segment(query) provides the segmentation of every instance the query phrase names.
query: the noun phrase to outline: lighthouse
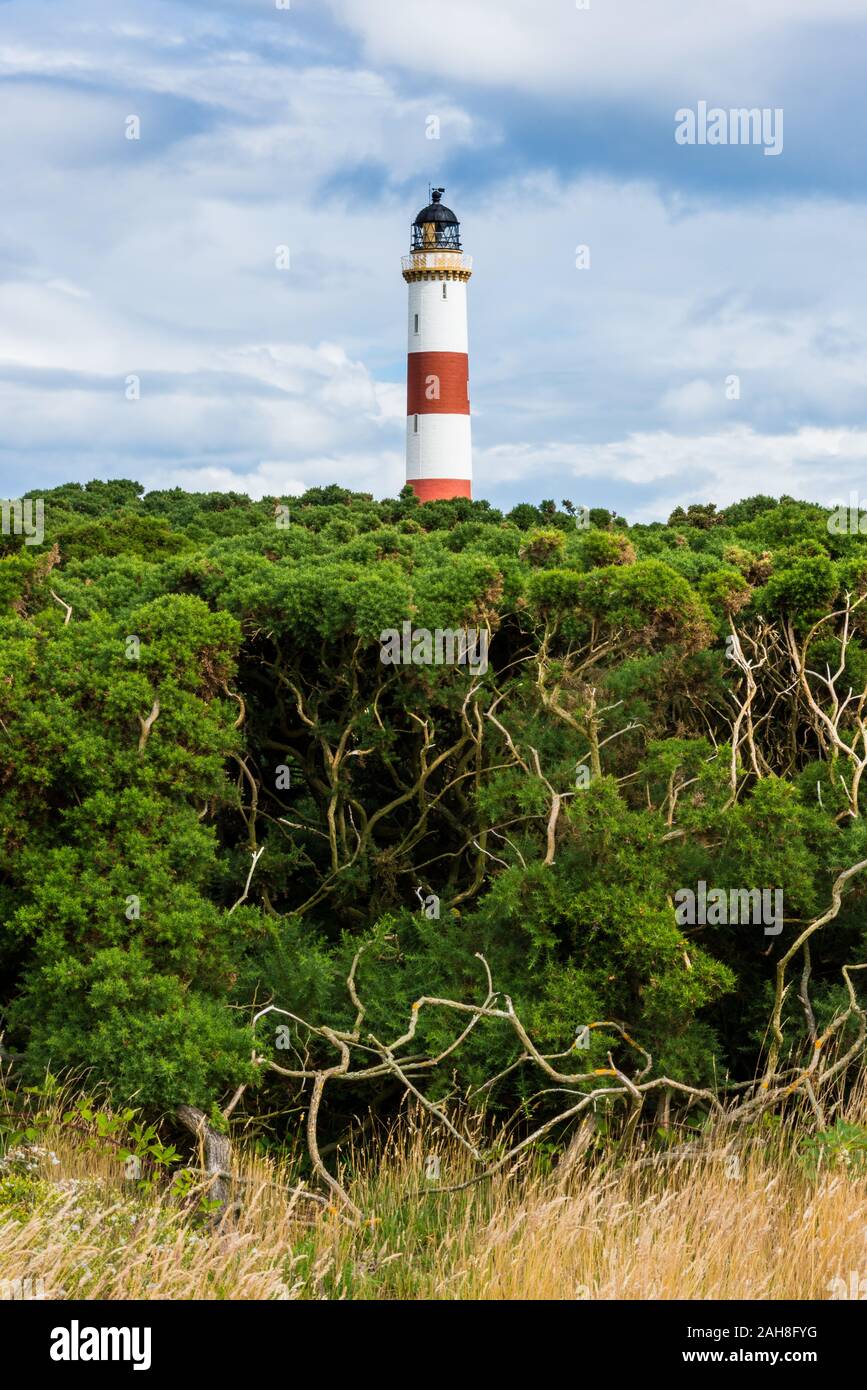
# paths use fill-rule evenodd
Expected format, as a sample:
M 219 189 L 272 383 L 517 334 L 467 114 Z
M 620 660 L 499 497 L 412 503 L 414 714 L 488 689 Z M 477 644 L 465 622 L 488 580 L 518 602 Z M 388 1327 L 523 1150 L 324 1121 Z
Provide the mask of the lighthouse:
M 420 212 L 413 223 L 410 254 L 402 259 L 403 276 L 408 286 L 408 335 L 406 480 L 422 502 L 458 497 L 471 497 L 472 469 L 468 360 L 467 285 L 472 273 L 472 259 L 462 253 L 458 217 L 441 202 L 443 187 L 432 190 L 432 202 Z

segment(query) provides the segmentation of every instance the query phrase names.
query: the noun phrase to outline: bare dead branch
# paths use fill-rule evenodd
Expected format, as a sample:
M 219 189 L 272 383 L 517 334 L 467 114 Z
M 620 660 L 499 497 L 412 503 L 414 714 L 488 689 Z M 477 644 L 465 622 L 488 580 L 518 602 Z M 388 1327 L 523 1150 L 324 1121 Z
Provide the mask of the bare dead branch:
M 72 615 L 73 610 L 72 605 L 67 603 L 54 592 L 54 590 L 49 590 L 52 599 L 66 610 L 66 615 L 64 621 L 64 626 L 68 625 Z
M 138 751 L 142 752 L 148 740 L 152 727 L 159 715 L 160 711 L 160 705 L 158 697 L 155 697 L 153 705 L 149 715 L 145 718 L 139 717 L 141 731 L 138 746 Z

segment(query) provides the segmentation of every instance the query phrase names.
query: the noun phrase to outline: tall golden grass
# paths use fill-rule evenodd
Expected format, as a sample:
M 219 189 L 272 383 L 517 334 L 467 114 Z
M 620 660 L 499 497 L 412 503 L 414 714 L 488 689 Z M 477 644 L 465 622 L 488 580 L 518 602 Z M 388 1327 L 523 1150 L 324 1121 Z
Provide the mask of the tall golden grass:
M 340 1171 L 349 1193 L 368 1218 L 360 1225 L 300 1186 L 298 1164 L 239 1149 L 235 1175 L 236 1210 L 218 1229 L 192 1202 L 170 1198 L 162 1185 L 144 1193 L 125 1178 L 115 1148 L 89 1144 L 62 1122 L 59 1101 L 23 1174 L 15 1162 L 0 1171 L 0 1290 L 18 1287 L 7 1281 L 42 1281 L 45 1298 L 144 1299 L 482 1299 L 487 1300 L 662 1299 L 828 1299 L 833 1281 L 867 1276 L 867 1180 L 862 1169 L 836 1165 L 813 1171 L 799 1157 L 790 1127 L 772 1124 L 734 1152 L 721 1134 L 679 1156 L 635 1148 L 629 1155 L 573 1150 L 570 1163 L 529 1159 L 521 1169 L 474 1184 L 472 1160 L 417 1117 L 407 1116 L 387 1134 L 348 1154 Z M 866 1118 L 863 1094 L 847 1116 Z M 431 1153 L 439 1158 L 439 1179 L 429 1177 Z

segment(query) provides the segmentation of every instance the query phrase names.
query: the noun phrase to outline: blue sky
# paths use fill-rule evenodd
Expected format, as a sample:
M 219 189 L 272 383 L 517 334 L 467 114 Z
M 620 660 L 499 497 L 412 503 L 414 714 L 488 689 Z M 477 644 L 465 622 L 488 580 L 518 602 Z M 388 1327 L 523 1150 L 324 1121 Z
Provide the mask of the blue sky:
M 429 182 L 444 183 L 476 270 L 469 289 L 475 492 L 501 506 L 548 496 L 616 508 L 634 520 L 664 519 L 674 505 L 784 491 L 832 504 L 867 483 L 867 198 L 867 124 L 863 78 L 867 0 L 590 0 L 589 10 L 556 0 L 298 0 L 279 10 L 274 0 L 79 0 L 72 5 L 0 0 L 0 178 L 0 496 L 92 477 L 136 477 L 148 488 L 234 489 L 271 497 L 331 481 L 389 496 L 403 484 L 406 289 L 398 263 Z M 675 112 L 698 105 L 782 109 L 783 153 L 769 158 L 758 146 L 678 145 Z M 590 268 L 576 268 L 577 246 L 590 246 Z M 127 378 L 139 377 L 141 399 L 127 400 Z M 140 119 L 140 139 L 125 138 L 128 116 Z M 279 246 L 289 246 L 289 269 L 276 267 Z

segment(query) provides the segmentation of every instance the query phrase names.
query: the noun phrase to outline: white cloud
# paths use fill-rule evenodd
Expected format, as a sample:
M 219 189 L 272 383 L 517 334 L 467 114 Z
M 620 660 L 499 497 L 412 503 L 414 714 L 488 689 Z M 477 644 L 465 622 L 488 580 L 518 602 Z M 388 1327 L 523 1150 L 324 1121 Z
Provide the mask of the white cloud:
M 170 467 L 155 461 L 148 463 L 142 471 L 141 480 L 148 489 L 179 487 L 189 491 L 240 491 L 255 499 L 298 495 L 308 488 L 336 482 L 352 490 L 372 493 L 375 497 L 396 496 L 404 482 L 404 455 L 393 450 L 385 453 L 367 454 L 355 452 L 344 454 L 338 453 L 306 458 L 301 466 L 290 460 L 263 460 L 254 467 L 237 471 L 211 466 Z
M 569 441 L 541 445 L 495 446 L 475 459 L 479 485 L 519 481 L 541 475 L 559 474 L 564 479 L 609 479 L 645 489 L 654 484 L 654 501 L 630 509 L 631 520 L 660 520 L 677 505 L 712 500 L 721 506 L 760 492 L 772 495 L 788 494 L 831 505 L 847 497 L 851 486 L 862 485 L 867 457 L 867 429 L 821 429 L 809 426 L 790 433 L 761 434 L 745 425 L 713 433 L 680 436 L 670 432 L 638 433 L 602 444 L 577 445 Z
M 674 388 L 666 392 L 660 404 L 661 411 L 674 417 L 699 418 L 712 414 L 719 410 L 724 399 L 720 383 L 711 384 L 708 380 L 696 379 Z
M 74 298 L 90 298 L 90 292 L 62 279 L 55 278 L 45 281 L 45 285 L 46 289 L 53 290 L 65 294 Z
M 413 72 L 475 84 L 508 86 L 535 93 L 563 92 L 635 98 L 669 88 L 673 81 L 691 91 L 738 76 L 771 84 L 790 58 L 782 38 L 796 36 L 806 27 L 866 17 L 863 0 L 809 0 L 729 0 L 725 3 L 686 3 L 682 0 L 591 0 L 589 9 L 579 10 L 571 0 L 440 0 L 401 0 L 399 16 L 392 0 L 325 0 L 336 17 L 360 36 L 368 61 L 398 64 Z
M 3 445 L 8 450 L 58 445 L 64 440 L 77 452 L 95 437 L 108 452 L 135 455 L 175 449 L 181 458 L 209 454 L 243 465 L 255 451 L 295 460 L 296 465 L 325 448 L 345 453 L 402 438 L 405 412 L 397 413 L 389 391 L 379 391 L 363 365 L 328 347 L 317 349 L 277 344 L 221 353 L 202 350 L 197 361 L 191 352 L 184 371 L 167 373 L 161 363 L 136 362 L 137 372 L 61 374 L 56 369 L 0 367 L 0 400 L 4 422 Z M 138 377 L 140 396 L 129 400 L 126 384 L 130 375 Z

